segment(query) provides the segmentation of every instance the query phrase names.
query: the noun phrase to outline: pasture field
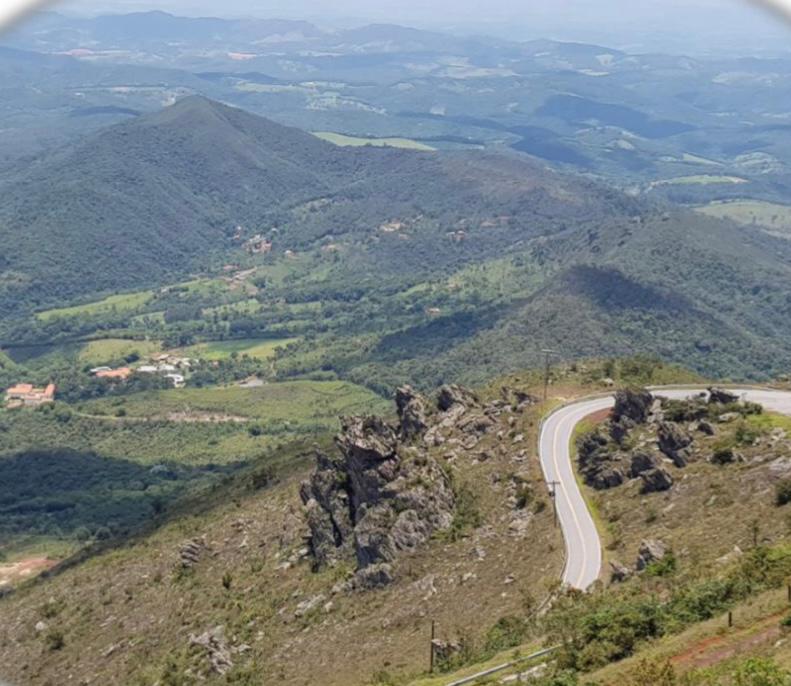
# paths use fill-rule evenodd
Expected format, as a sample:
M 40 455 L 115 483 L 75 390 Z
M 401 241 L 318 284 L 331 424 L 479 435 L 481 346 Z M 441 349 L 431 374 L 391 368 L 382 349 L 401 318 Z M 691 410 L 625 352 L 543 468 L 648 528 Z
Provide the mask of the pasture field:
M 276 349 L 298 341 L 298 338 L 286 338 L 265 340 L 255 339 L 246 339 L 206 342 L 187 347 L 180 351 L 184 356 L 209 360 L 216 360 L 227 359 L 234 353 L 242 354 L 261 359 L 270 359 L 274 357 Z
M 123 339 L 100 339 L 87 342 L 78 353 L 78 360 L 87 364 L 97 365 L 126 357 L 136 352 L 142 358 L 160 351 L 161 343 L 154 341 L 143 341 Z
M 79 305 L 49 310 L 37 313 L 37 318 L 42 321 L 47 321 L 54 318 L 65 318 L 83 315 L 88 316 L 109 313 L 116 311 L 120 312 L 137 310 L 142 307 L 152 299 L 154 295 L 153 290 L 142 291 L 112 295 L 104 299 Z
M 437 150 L 435 148 L 411 139 L 398 137 L 374 138 L 358 137 L 332 132 L 319 131 L 313 133 L 316 137 L 342 147 L 360 147 L 364 146 L 385 147 L 390 147 L 424 151 L 428 152 Z
M 781 232 L 791 232 L 791 206 L 757 200 L 744 200 L 711 203 L 702 207 L 697 208 L 698 212 L 718 218 L 730 219 L 744 225 L 760 225 Z

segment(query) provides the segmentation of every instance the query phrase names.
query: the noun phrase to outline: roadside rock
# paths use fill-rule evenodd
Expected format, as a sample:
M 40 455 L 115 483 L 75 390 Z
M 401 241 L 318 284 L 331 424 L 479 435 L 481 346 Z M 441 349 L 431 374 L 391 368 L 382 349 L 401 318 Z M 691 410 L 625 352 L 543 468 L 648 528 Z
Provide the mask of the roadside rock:
M 716 387 L 708 387 L 709 395 L 709 403 L 725 404 L 725 405 L 739 402 L 740 398 L 739 395 L 727 390 Z
M 294 616 L 298 618 L 302 617 L 317 609 L 326 601 L 326 597 L 322 594 L 314 596 L 299 603 L 295 609 Z
M 737 412 L 725 412 L 727 413 L 720 414 L 716 420 L 720 423 L 730 423 L 741 419 L 742 415 Z
M 612 583 L 619 583 L 624 581 L 630 577 L 632 573 L 628 567 L 616 561 L 610 561 L 611 574 L 610 577 Z
M 716 432 L 715 427 L 708 421 L 703 420 L 697 423 L 697 430 L 706 435 L 710 436 L 714 436 Z
M 646 389 L 631 389 L 627 388 L 618 391 L 615 396 L 615 404 L 613 412 L 613 418 L 616 422 L 622 418 L 626 418 L 637 424 L 646 423 L 654 403 L 654 396 Z
M 687 433 L 677 424 L 673 422 L 663 422 L 659 424 L 657 435 L 658 443 L 660 450 L 672 460 L 676 467 L 682 468 L 686 465 L 689 459 L 690 453 L 689 447 L 692 443 L 692 437 Z
M 649 564 L 662 560 L 668 552 L 667 546 L 661 540 L 653 539 L 642 540 L 638 553 L 638 557 L 636 563 L 636 569 L 640 571 L 644 570 Z
M 673 480 L 670 474 L 664 468 L 655 468 L 640 474 L 640 478 L 643 480 L 641 491 L 644 494 L 669 490 L 673 484 Z

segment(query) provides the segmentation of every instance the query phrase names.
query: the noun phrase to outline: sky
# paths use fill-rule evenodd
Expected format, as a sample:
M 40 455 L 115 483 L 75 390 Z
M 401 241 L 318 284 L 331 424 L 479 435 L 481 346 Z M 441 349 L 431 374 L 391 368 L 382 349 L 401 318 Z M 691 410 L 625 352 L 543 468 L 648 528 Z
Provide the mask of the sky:
M 542 37 L 603 43 L 613 47 L 664 50 L 694 54 L 708 51 L 791 50 L 791 27 L 767 11 L 746 0 L 484 0 L 319 0 L 146 0 L 65 0 L 53 6 L 68 11 L 86 13 L 159 9 L 182 15 L 251 16 L 307 19 L 328 26 L 346 26 L 372 22 L 385 22 L 468 34 L 477 33 L 524 40 Z

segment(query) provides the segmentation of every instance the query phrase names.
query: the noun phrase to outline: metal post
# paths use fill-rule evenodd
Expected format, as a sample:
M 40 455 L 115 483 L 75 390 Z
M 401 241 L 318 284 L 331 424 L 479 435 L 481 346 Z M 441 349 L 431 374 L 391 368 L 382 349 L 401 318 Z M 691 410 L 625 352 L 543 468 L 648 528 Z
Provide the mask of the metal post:
M 431 626 L 430 654 L 430 673 L 433 674 L 434 670 L 435 648 L 434 650 L 435 630 L 435 621 L 432 619 Z
M 554 526 L 557 527 L 558 525 L 558 516 L 556 496 L 557 487 L 561 484 L 557 481 L 551 481 L 547 483 L 551 488 L 550 495 L 553 505 L 553 514 Z
M 732 611 L 729 611 L 728 614 L 728 627 L 731 628 L 733 627 L 733 618 Z
M 548 397 L 548 388 L 550 377 L 550 366 L 551 356 L 560 354 L 558 352 L 550 349 L 542 349 L 542 353 L 544 354 L 545 358 L 544 383 L 544 389 L 543 398 L 545 402 Z

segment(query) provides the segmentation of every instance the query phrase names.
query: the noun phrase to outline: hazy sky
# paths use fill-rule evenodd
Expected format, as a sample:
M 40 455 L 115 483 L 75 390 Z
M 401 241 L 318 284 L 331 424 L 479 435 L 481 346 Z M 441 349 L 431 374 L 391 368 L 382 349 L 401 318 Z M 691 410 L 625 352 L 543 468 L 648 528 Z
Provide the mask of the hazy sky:
M 652 48 L 666 47 L 689 53 L 701 52 L 712 46 L 739 51 L 749 46 L 791 50 L 791 29 L 769 14 L 744 0 L 325 0 L 65 0 L 54 7 L 84 12 L 160 9 L 184 15 L 246 16 L 302 18 L 330 25 L 346 25 L 367 22 L 384 22 L 470 33 L 488 33 L 516 39 L 542 37 L 606 42 L 615 47 L 630 46 Z

